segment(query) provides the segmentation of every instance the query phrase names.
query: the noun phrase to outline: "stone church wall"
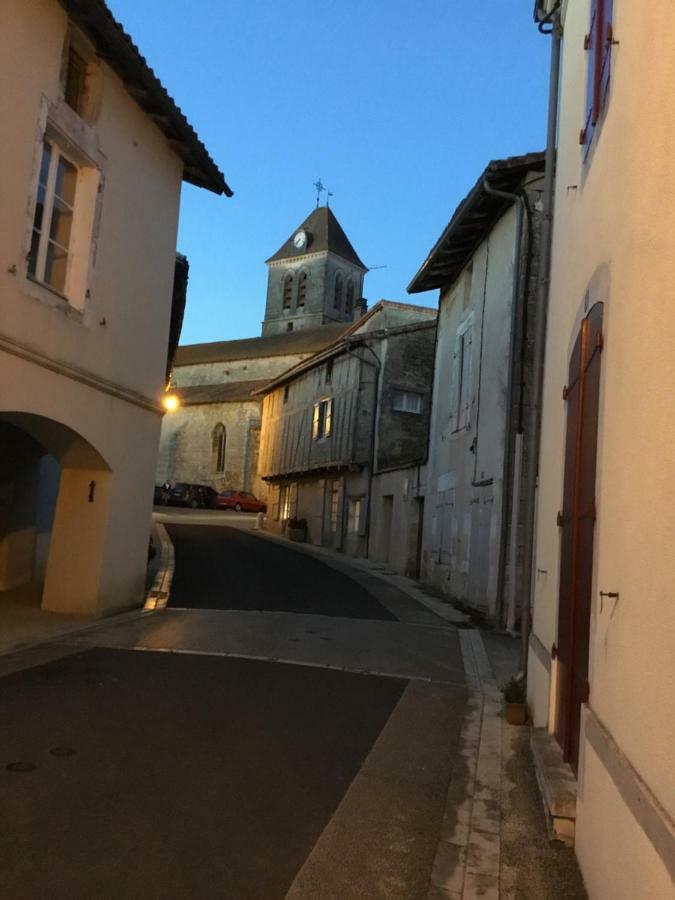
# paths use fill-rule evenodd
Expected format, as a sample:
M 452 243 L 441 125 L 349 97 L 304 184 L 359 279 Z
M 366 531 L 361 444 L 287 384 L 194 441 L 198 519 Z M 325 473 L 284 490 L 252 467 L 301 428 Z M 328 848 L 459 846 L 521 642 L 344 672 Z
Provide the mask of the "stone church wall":
M 219 491 L 227 489 L 251 490 L 260 499 L 266 499 L 267 487 L 257 475 L 257 462 L 260 428 L 260 404 L 256 401 L 239 401 L 237 402 L 186 406 L 166 415 L 163 423 L 156 480 L 159 485 L 168 479 L 172 483 L 182 481 L 210 485 Z M 225 470 L 221 473 L 215 472 L 215 456 L 213 450 L 213 435 L 215 427 L 222 422 L 226 429 Z
M 173 383 L 178 387 L 208 384 L 220 384 L 241 381 L 271 379 L 279 375 L 306 358 L 310 354 L 304 353 L 282 356 L 275 356 L 251 358 L 209 363 L 175 366 L 172 373 Z

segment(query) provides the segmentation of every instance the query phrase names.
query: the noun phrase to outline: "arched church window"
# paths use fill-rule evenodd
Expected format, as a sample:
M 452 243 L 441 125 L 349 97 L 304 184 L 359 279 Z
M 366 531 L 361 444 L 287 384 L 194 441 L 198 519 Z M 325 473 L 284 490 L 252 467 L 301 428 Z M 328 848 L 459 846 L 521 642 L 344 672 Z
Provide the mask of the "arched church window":
M 299 307 L 304 307 L 306 298 L 308 277 L 306 272 L 302 271 L 300 274 L 298 280 L 297 305 Z
M 334 308 L 341 309 L 342 305 L 343 281 L 343 277 L 342 273 L 338 272 L 335 277 L 334 300 Z
M 218 423 L 213 430 L 212 443 L 212 469 L 217 473 L 223 473 L 225 469 L 226 433 L 225 427 L 222 423 Z
M 283 308 L 288 309 L 291 307 L 293 290 L 293 277 L 292 273 L 288 273 L 284 278 L 283 287 Z
M 346 293 L 346 297 L 345 312 L 350 315 L 352 314 L 354 306 L 354 283 L 352 279 L 349 279 L 347 283 Z

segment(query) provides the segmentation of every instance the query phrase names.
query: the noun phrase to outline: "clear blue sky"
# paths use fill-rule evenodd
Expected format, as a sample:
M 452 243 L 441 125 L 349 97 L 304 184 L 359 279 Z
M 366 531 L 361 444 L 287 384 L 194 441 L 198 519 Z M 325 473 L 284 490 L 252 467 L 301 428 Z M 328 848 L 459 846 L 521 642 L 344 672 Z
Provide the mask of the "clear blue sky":
M 267 269 L 264 263 L 315 206 L 313 183 L 319 176 L 334 194 L 330 204 L 366 266 L 388 266 L 366 276 L 365 294 L 371 304 L 382 298 L 408 300 L 405 289 L 458 204 L 489 160 L 544 148 L 549 41 L 533 25 L 533 0 L 255 0 L 237 3 L 209 0 L 107 0 L 111 8 L 199 134 L 236 194 L 230 200 L 184 185 L 178 246 L 191 264 L 188 305 L 181 343 L 258 336 L 264 311 Z M 413 302 L 436 305 L 437 292 L 418 295 Z

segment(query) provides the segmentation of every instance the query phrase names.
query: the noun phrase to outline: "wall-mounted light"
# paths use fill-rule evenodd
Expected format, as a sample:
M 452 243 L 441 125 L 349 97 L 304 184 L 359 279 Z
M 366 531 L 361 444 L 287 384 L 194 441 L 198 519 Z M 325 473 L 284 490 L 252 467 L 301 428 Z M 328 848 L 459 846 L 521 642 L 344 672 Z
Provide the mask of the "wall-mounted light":
M 167 412 L 174 412 L 180 405 L 178 397 L 174 394 L 166 394 L 164 397 L 162 402 L 164 407 Z

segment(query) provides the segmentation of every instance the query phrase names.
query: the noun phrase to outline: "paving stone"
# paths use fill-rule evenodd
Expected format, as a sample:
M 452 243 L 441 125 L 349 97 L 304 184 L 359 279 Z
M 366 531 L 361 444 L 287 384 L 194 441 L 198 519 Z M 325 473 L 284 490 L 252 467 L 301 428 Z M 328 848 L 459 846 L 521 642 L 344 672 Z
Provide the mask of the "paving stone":
M 474 799 L 472 814 L 472 828 L 478 831 L 499 834 L 501 821 L 501 814 L 499 801 L 491 799 L 479 799 Z
M 453 814 L 444 819 L 441 829 L 440 840 L 462 846 L 467 846 L 469 841 L 470 825 L 468 822 L 459 822 Z
M 462 900 L 462 896 L 461 892 L 452 891 L 448 891 L 432 886 L 427 895 L 427 900 Z
M 431 886 L 445 890 L 461 892 L 463 884 L 467 854 L 466 848 L 453 844 L 440 842 L 431 874 Z
M 487 875 L 467 872 L 465 879 L 464 888 L 462 895 L 462 900 L 491 900 L 500 900 L 499 881 L 498 877 Z
M 492 875 L 498 877 L 500 860 L 500 840 L 499 835 L 486 832 L 472 831 L 467 850 L 467 871 L 481 874 Z

